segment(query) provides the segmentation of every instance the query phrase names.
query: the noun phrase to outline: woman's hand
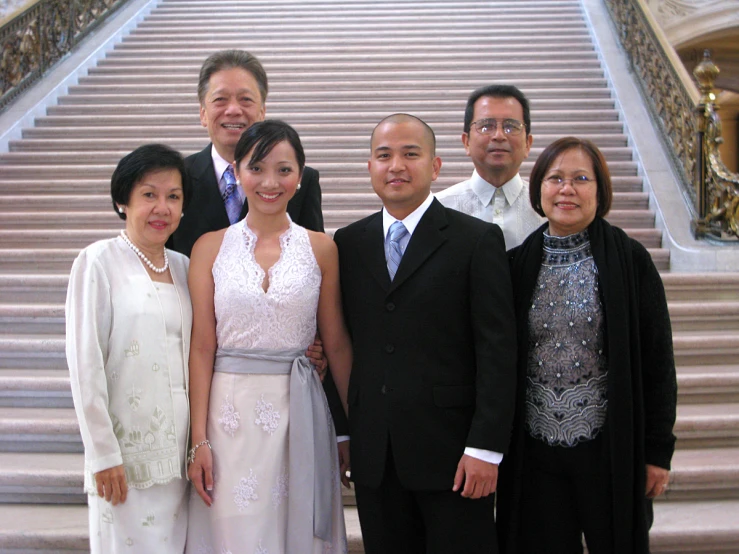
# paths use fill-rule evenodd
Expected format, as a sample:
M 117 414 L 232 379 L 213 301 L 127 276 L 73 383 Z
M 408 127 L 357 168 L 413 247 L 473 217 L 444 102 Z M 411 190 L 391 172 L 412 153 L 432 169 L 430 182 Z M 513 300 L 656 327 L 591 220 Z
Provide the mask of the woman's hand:
M 646 496 L 651 499 L 661 495 L 666 491 L 669 480 L 669 470 L 654 465 L 646 464 Z
M 123 504 L 127 497 L 127 491 L 128 489 L 123 465 L 120 465 L 98 472 L 94 474 L 98 495 L 114 505 Z
M 196 450 L 194 460 L 188 467 L 188 476 L 193 485 L 200 496 L 209 508 L 212 504 L 212 499 L 211 495 L 213 488 L 213 464 L 212 451 L 207 445 L 203 445 Z

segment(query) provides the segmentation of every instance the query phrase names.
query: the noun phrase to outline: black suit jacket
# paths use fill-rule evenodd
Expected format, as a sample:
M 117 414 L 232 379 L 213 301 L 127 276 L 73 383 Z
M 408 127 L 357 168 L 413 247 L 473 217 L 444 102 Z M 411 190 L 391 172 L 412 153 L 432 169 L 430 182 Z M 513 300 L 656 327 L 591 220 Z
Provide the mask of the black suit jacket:
M 186 158 L 185 163 L 193 190 L 191 201 L 177 229 L 167 242 L 168 248 L 190 256 L 194 244 L 203 234 L 228 227 L 230 224 L 215 174 L 211 151 L 211 143 L 205 149 Z M 321 206 L 321 194 L 318 171 L 305 166 L 300 189 L 288 203 L 287 211 L 294 222 L 313 231 L 324 232 L 324 227 Z M 329 373 L 323 385 L 334 419 L 337 435 L 348 435 L 348 425 L 334 384 Z M 248 211 L 248 205 L 245 201 L 239 220 L 244 218 Z
M 339 249 L 344 312 L 352 339 L 354 357 L 349 389 L 352 476 L 358 483 L 371 487 L 379 486 L 385 469 L 388 440 L 400 483 L 410 490 L 450 490 L 458 463 L 466 446 L 506 453 L 510 439 L 515 393 L 516 334 L 511 284 L 502 231 L 496 226 L 444 207 L 435 199 L 414 230 L 394 280 L 390 282 L 386 265 L 381 211 L 338 231 L 334 237 Z
M 192 185 L 193 192 L 191 201 L 177 229 L 168 242 L 167 247 L 189 256 L 196 240 L 205 233 L 222 229 L 230 225 L 225 207 L 215 175 L 211 152 L 212 145 L 210 143 L 205 149 L 186 158 L 185 162 Z M 287 211 L 294 222 L 308 229 L 320 232 L 324 231 L 321 203 L 321 194 L 318 171 L 305 166 L 300 189 L 288 203 Z M 239 218 L 243 219 L 248 211 L 248 205 L 246 201 Z

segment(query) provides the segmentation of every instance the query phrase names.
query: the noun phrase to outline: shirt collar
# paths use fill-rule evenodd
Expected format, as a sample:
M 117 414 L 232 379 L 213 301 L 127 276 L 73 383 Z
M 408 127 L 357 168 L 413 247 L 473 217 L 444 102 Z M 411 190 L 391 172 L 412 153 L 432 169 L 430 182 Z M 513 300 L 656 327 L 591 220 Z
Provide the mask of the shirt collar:
M 228 166 L 232 164 L 233 161 L 228 161 L 221 157 L 217 151 L 214 145 L 212 145 L 211 152 L 212 159 L 215 173 L 217 181 L 220 183 L 222 177 Z
M 430 206 L 434 199 L 433 194 L 429 194 L 427 198 L 410 214 L 405 219 L 401 220 L 408 232 L 408 236 L 412 235 L 420 220 Z M 386 209 L 383 206 L 383 228 L 384 232 L 383 236 L 387 237 L 388 232 L 391 225 L 398 220 L 388 213 Z
M 470 187 L 483 205 L 486 206 L 491 203 L 496 187 L 491 184 L 481 177 L 475 169 L 470 180 Z M 513 205 L 523 190 L 523 181 L 518 172 L 513 178 L 501 186 L 508 205 Z

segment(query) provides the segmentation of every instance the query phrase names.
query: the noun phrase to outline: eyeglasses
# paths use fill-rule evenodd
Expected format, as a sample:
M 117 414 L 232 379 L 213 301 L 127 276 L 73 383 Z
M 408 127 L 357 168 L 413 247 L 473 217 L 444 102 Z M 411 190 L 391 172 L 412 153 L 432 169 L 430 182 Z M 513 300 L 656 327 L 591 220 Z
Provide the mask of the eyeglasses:
M 585 175 L 582 175 L 570 178 L 564 178 L 558 175 L 554 175 L 545 178 L 544 183 L 553 188 L 564 188 L 565 183 L 569 183 L 573 188 L 584 187 L 596 181 Z
M 498 120 L 491 118 L 477 120 L 471 124 L 477 131 L 479 133 L 485 135 L 492 135 L 496 134 L 499 125 Z M 520 121 L 513 119 L 505 119 L 500 121 L 500 124 L 504 134 L 513 136 L 518 135 L 525 129 L 525 124 Z

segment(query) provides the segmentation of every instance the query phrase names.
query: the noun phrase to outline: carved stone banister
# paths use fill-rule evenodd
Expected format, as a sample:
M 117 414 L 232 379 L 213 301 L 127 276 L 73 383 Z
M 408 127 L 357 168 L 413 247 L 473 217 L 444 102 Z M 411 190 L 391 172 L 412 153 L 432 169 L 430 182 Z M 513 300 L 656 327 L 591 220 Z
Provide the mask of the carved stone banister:
M 0 61 L 0 111 L 41 76 L 109 15 L 128 0 L 40 0 L 5 24 L 0 29 L 0 45 L 2 45 L 2 57 Z

